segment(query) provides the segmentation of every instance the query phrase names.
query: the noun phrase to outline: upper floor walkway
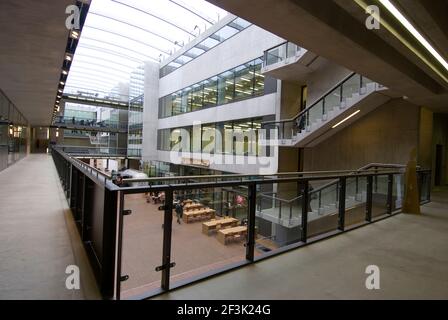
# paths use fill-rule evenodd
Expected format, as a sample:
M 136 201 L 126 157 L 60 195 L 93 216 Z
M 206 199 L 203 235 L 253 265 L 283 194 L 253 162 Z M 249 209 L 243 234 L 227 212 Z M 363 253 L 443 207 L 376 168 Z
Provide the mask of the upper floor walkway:
M 431 202 L 422 206 L 422 215 L 399 214 L 392 217 L 317 243 L 218 276 L 156 297 L 156 299 L 448 299 L 448 275 L 446 271 L 448 260 L 448 188 L 434 190 Z M 377 265 L 380 270 L 380 290 L 367 290 L 365 284 L 367 276 L 365 272 L 368 265 Z

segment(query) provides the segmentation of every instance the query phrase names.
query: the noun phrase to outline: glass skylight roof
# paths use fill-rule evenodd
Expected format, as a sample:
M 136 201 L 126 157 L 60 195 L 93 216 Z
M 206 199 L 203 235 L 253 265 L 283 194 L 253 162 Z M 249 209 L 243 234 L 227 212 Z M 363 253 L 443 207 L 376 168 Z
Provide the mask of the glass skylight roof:
M 92 0 L 89 11 L 71 67 L 65 88 L 65 93 L 90 92 L 111 93 L 125 95 L 123 84 L 129 83 L 130 74 L 144 62 L 149 61 L 160 62 L 169 56 L 227 15 L 225 11 L 203 0 Z M 212 39 L 205 39 L 203 49 L 199 46 L 193 48 L 172 63 L 181 66 L 220 42 Z M 230 30 L 221 32 L 226 36 L 230 33 L 239 32 L 234 27 Z

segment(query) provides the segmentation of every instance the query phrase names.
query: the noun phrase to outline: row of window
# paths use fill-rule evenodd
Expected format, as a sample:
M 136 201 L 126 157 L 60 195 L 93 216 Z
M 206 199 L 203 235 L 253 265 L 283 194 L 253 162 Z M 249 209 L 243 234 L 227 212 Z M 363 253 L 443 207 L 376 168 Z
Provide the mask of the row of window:
M 231 22 L 183 54 L 177 58 L 160 69 L 159 76 L 161 78 L 171 73 L 180 67 L 198 57 L 216 46 L 226 40 L 230 38 L 236 34 L 250 26 L 251 24 L 247 21 L 241 18 L 236 18 Z
M 259 140 L 260 136 L 261 122 L 272 120 L 274 116 L 269 117 L 229 122 L 224 122 L 178 128 L 162 129 L 158 130 L 158 150 L 167 151 L 196 152 L 194 153 L 217 154 L 239 155 L 250 156 L 269 156 L 270 152 L 268 148 L 260 145 Z
M 164 118 L 190 112 L 225 104 L 270 93 L 276 92 L 277 88 L 277 80 L 261 74 L 262 59 L 258 58 L 254 60 L 222 73 L 218 75 L 159 99 L 159 118 Z

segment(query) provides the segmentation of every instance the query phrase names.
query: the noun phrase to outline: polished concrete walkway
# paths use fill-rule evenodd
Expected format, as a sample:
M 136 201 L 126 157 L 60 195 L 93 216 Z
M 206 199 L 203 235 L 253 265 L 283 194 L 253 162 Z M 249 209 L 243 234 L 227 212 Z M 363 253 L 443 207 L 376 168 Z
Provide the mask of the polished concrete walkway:
M 68 209 L 55 167 L 50 156 L 42 154 L 33 154 L 13 165 L 0 173 L 0 299 L 92 299 L 99 298 L 98 292 L 79 237 Z M 68 290 L 65 285 L 66 277 L 65 270 L 68 265 L 76 265 L 80 266 L 81 286 L 80 290 Z
M 390 218 L 302 248 L 216 277 L 157 297 L 157 299 L 448 299 L 448 189 L 443 189 L 433 193 L 433 202 L 422 207 L 423 214 L 419 216 L 400 214 Z M 364 271 L 368 265 L 377 265 L 380 270 L 380 290 L 367 290 L 365 284 L 367 275 Z

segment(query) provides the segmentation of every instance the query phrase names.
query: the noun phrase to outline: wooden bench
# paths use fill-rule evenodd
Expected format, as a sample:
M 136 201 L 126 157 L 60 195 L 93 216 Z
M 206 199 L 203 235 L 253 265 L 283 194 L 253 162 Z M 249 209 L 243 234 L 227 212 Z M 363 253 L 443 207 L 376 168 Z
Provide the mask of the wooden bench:
M 238 226 L 232 228 L 220 229 L 217 233 L 217 237 L 218 241 L 225 245 L 231 240 L 244 238 L 246 236 L 247 232 L 247 226 Z
M 222 219 L 209 221 L 202 224 L 202 233 L 209 236 L 209 232 L 214 230 L 218 230 L 222 228 L 229 227 L 227 226 L 233 227 L 237 226 L 239 220 L 231 217 L 227 217 Z

